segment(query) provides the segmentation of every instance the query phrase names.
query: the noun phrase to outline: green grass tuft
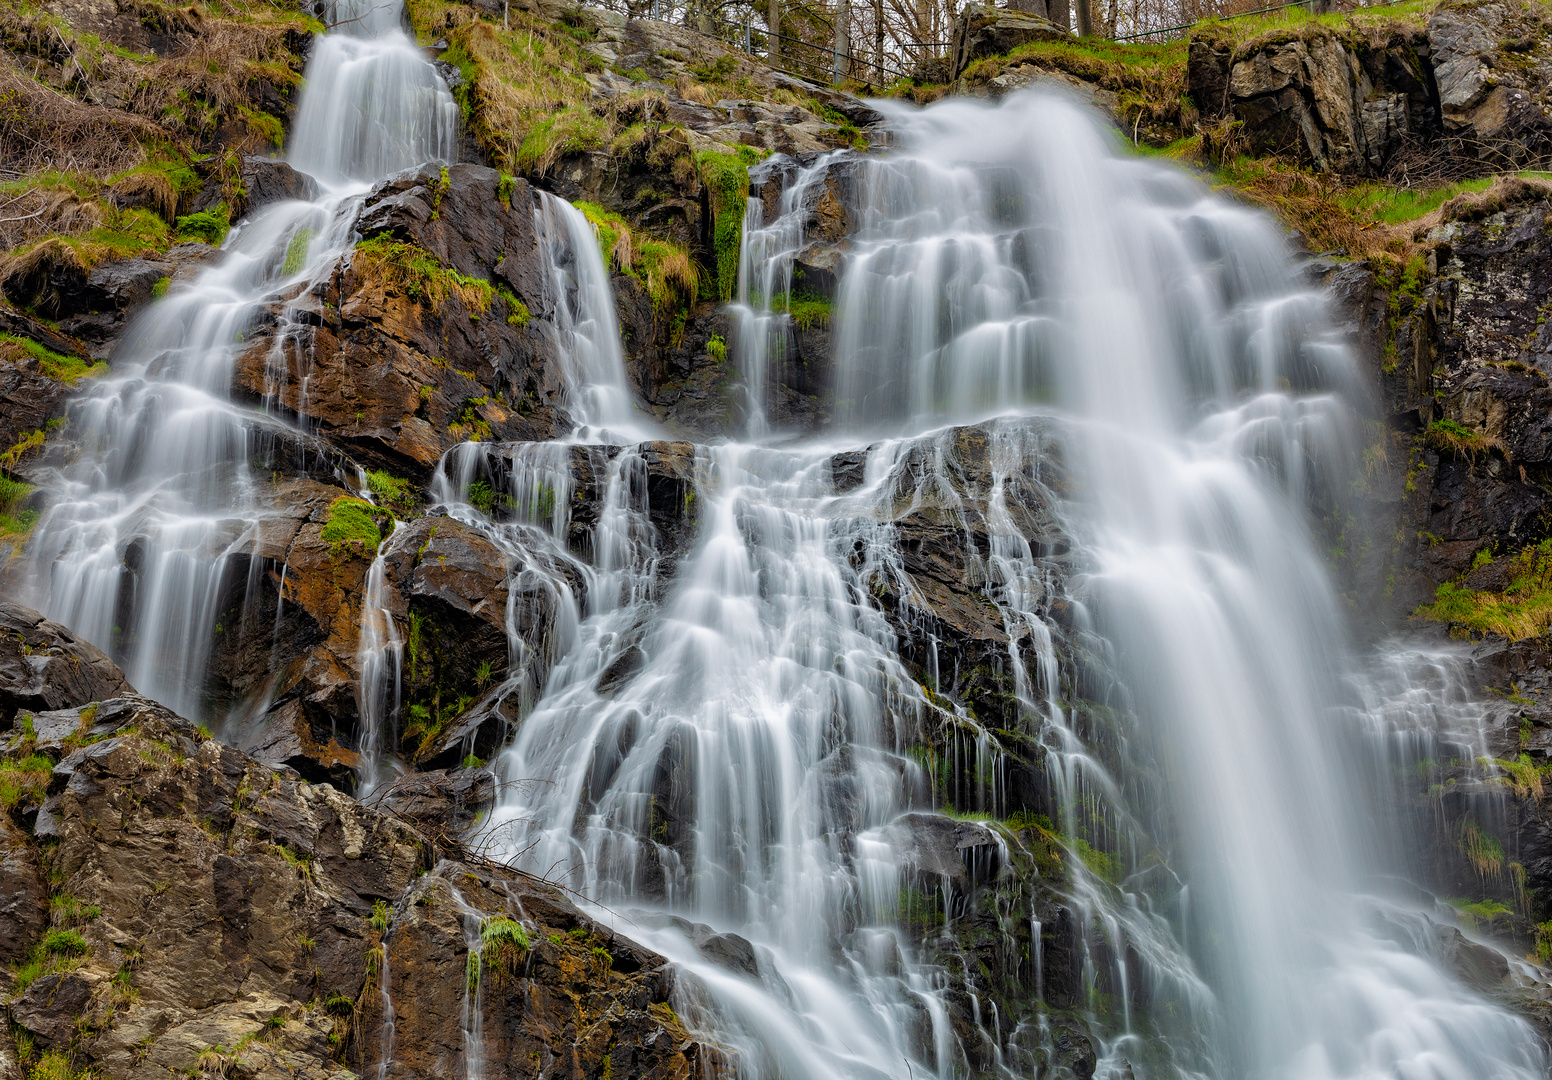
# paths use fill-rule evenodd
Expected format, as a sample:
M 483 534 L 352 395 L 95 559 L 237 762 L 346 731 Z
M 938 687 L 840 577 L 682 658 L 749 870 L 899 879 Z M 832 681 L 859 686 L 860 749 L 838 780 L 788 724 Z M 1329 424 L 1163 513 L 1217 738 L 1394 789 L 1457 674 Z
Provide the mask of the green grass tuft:
M 489 282 L 465 276 L 456 270 L 446 267 L 432 254 L 414 245 L 395 241 L 385 233 L 356 244 L 351 264 L 359 276 L 381 282 L 391 291 L 399 293 L 417 302 L 425 302 L 440 312 L 449 297 L 456 297 L 469 313 L 485 313 L 490 307 L 496 290 Z
M 367 472 L 367 487 L 378 498 L 389 502 L 404 503 L 413 498 L 413 487 L 407 479 L 397 478 L 380 469 Z
M 1478 632 L 1498 634 L 1511 640 L 1520 640 L 1544 634 L 1552 627 L 1552 540 L 1547 540 L 1497 562 L 1507 560 L 1508 582 L 1500 592 L 1467 589 L 1461 582 L 1445 582 L 1437 587 L 1434 602 L 1417 608 L 1413 617 L 1439 622 L 1453 623 Z
M 178 240 L 203 242 L 213 246 L 219 246 L 224 240 L 230 228 L 230 213 L 226 203 L 221 203 L 212 209 L 178 217 L 175 226 Z
M 314 229 L 302 228 L 293 235 L 287 245 L 282 268 L 283 275 L 290 276 L 299 273 L 306 265 L 312 241 L 316 235 Z

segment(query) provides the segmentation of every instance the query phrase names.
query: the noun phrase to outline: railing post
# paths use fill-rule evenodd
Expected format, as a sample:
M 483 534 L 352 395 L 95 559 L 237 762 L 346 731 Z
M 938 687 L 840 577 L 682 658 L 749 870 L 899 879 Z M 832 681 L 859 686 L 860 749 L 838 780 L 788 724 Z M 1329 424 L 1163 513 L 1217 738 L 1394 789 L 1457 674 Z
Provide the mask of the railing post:
M 834 48 L 832 82 L 840 83 L 847 73 L 849 66 L 849 28 L 850 0 L 838 0 L 837 11 L 834 33 Z

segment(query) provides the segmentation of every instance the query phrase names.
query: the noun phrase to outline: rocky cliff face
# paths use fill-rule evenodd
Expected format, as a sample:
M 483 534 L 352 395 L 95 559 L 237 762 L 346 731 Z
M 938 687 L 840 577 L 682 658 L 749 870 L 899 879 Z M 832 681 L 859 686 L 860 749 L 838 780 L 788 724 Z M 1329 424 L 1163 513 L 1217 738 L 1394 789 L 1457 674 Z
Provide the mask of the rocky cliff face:
M 1443 5 L 1422 24 L 1398 22 L 1336 27 L 1312 24 L 1292 32 L 1275 32 L 1241 43 L 1206 31 L 1191 40 L 1188 86 L 1205 118 L 1237 118 L 1252 153 L 1288 153 L 1323 171 L 1381 176 L 1403 151 L 1421 144 L 1446 144 L 1451 154 L 1475 157 L 1497 169 L 1542 161 L 1552 152 L 1552 128 L 1546 89 L 1552 76 L 1552 52 L 1542 13 L 1533 7 L 1472 3 Z
M 414 19 L 465 104 L 465 163 L 395 176 L 365 198 L 358 244 L 304 295 L 276 297 L 248 338 L 232 387 L 244 405 L 269 407 L 298 427 L 256 439 L 265 506 L 253 542 L 232 560 L 206 687 L 210 716 L 182 719 L 135 695 L 108 657 L 22 609 L 0 609 L 0 733 L 11 797 L 0 825 L 0 943 L 24 1067 L 61 1055 L 110 1077 L 181 1071 L 250 1075 L 445 1075 L 476 1044 L 491 1075 L 717 1076 L 736 1065 L 686 1031 L 667 1003 L 673 975 L 663 959 L 590 920 L 553 887 L 481 862 L 458 842 L 496 797 L 487 769 L 547 676 L 571 609 L 585 601 L 613 481 L 624 485 L 666 584 L 699 534 L 695 495 L 707 478 L 695 444 L 665 439 L 636 448 L 565 446 L 524 502 L 511 492 L 515 463 L 566 430 L 554 290 L 536 214 L 542 190 L 589 205 L 613 275 L 631 378 L 644 404 L 676 436 L 705 439 L 741 431 L 743 410 L 726 301 L 747 192 L 773 222 L 783 190 L 816 154 L 882 140 L 878 114 L 852 97 L 781 75 L 686 29 L 538 0 L 519 5 L 575 78 L 562 111 L 578 125 L 554 140 L 513 102 L 500 5 L 417 4 Z M 913 450 L 883 517 L 898 536 L 901 565 L 871 585 L 929 704 L 907 741 L 939 771 L 941 804 L 979 783 L 981 762 L 956 751 L 992 737 L 1016 817 L 992 826 L 921 813 L 898 822 L 909 934 L 952 981 L 952 1026 L 974 1070 L 997 1065 L 977 1013 L 994 1002 L 1006 1027 L 1037 1023 L 1031 988 L 1040 984 L 1053 1037 L 1031 1041 L 1022 1067 L 1090 1076 L 1095 1054 L 1075 1013 L 1117 985 L 1081 986 L 1081 955 L 1105 949 L 1064 892 L 1073 852 L 1050 828 L 1043 750 L 1021 732 L 1009 652 L 1036 644 L 1000 617 L 985 569 L 991 491 L 1004 482 L 1018 529 L 1054 582 L 1070 571 L 1050 496 L 1065 482 L 1055 433 L 1036 430 L 1022 473 L 993 479 L 988 428 L 965 428 Z M 1405 240 L 1403 258 L 1313 260 L 1310 275 L 1335 295 L 1379 386 L 1364 499 L 1378 526 L 1341 566 L 1357 607 L 1398 624 L 1446 584 L 1490 597 L 1511 593 L 1525 550 L 1548 539 L 1551 199 L 1525 183 L 1463 200 Z M 1054 78 L 1107 107 L 1134 139 L 1170 142 L 1197 121 L 1233 126 L 1231 147 L 1285 155 L 1320 170 L 1375 177 L 1425 152 L 1484 166 L 1536 164 L 1547 155 L 1548 38 L 1539 13 L 1453 1 L 1419 23 L 1376 18 L 1241 39 L 1204 27 L 1172 71 L 1108 68 L 1071 55 L 1039 15 L 967 18 L 943 82 L 990 97 Z M 43 452 L 70 452 L 64 407 L 142 306 L 213 257 L 190 214 L 231 220 L 306 190 L 308 179 L 251 152 L 255 111 L 281 120 L 308 35 L 281 30 L 267 77 L 191 119 L 193 145 L 232 151 L 158 181 L 112 180 L 54 205 L 0 268 L 0 329 L 46 351 L 6 340 L 0 374 L 0 465 L 23 482 Z M 1552 825 L 1537 781 L 1455 764 L 1436 775 L 1449 828 L 1475 811 L 1459 793 L 1511 794 L 1499 898 L 1519 908 L 1513 931 L 1528 950 L 1552 879 Z M 1484 639 L 1476 681 L 1502 691 L 1490 747 L 1502 761 L 1552 764 L 1543 621 L 1525 635 L 1446 617 L 1439 632 Z M 363 766 L 361 622 L 373 565 L 380 555 L 381 607 L 401 630 L 402 724 L 373 736 L 412 771 L 362 804 L 350 797 Z M 785 327 L 769 410 L 778 427 L 821 428 L 829 410 L 829 323 L 821 316 Z M 806 193 L 801 291 L 832 297 L 858 200 L 844 158 Z M 90 108 L 137 115 L 120 74 L 60 55 L 43 35 L 10 27 L 3 43 Z M 174 61 L 195 56 L 187 15 L 124 9 L 95 31 Z M 491 528 L 425 509 L 438 462 L 475 436 L 461 488 Z M 1059 643 L 1063 695 L 1101 721 L 1078 635 Z M 1438 836 L 1442 877 L 1480 893 L 1448 826 Z M 90 246 L 132 211 L 147 232 L 134 252 Z M 369 474 L 375 503 L 347 540 L 332 530 Z M 853 451 L 828 463 L 837 495 L 861 485 L 864 456 Z M 1457 952 L 1486 987 L 1503 982 L 1493 955 L 1461 941 Z M 1071 617 L 1056 588 L 1042 611 L 1059 628 Z M 24 542 L 21 520 L 0 526 L 0 552 Z M 24 514 L 37 494 L 23 492 L 0 515 Z M 705 950 L 748 964 L 736 941 Z M 1040 927 L 1002 917 L 1014 900 Z M 191 723 L 221 720 L 219 743 Z M 627 648 L 605 679 L 630 673 Z
M 666 1002 L 673 976 L 662 958 L 591 921 L 551 885 L 470 858 L 452 834 L 452 800 L 391 790 L 369 808 L 337 790 L 264 765 L 129 690 L 106 657 L 23 609 L 3 609 L 31 652 L 0 675 L 0 705 L 17 718 L 4 736 L 5 781 L 22 783 L 0 822 L 0 946 L 12 968 L 4 973 L 15 1040 L 0 1055 L 0 1069 L 64 1067 L 121 1077 L 160 1076 L 170 1071 L 259 1077 L 442 1076 L 468 1052 L 470 1032 L 483 1032 L 486 1076 L 531 1076 L 538 1071 L 673 1078 L 725 1074 L 729 1062 L 688 1035 Z

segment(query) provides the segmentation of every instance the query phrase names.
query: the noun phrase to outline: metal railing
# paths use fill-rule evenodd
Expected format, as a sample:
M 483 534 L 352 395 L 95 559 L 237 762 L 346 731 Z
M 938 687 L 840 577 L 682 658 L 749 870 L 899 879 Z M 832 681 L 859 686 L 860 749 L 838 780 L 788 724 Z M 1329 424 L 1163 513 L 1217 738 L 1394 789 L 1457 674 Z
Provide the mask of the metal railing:
M 749 55 L 790 74 L 828 85 L 849 78 L 872 88 L 885 85 L 910 76 L 903 68 L 885 58 L 871 58 L 837 50 L 833 46 L 819 45 L 779 31 L 773 35 L 768 28 L 747 22 L 735 23 L 713 15 L 692 13 L 685 17 L 686 28 L 740 48 Z M 769 45 L 772 36 L 780 43 L 779 61 L 772 63 Z M 789 55 L 789 46 L 807 51 L 799 55 Z M 764 55 L 756 51 L 757 42 L 765 43 Z M 723 33 L 709 32 L 706 27 L 720 29 Z

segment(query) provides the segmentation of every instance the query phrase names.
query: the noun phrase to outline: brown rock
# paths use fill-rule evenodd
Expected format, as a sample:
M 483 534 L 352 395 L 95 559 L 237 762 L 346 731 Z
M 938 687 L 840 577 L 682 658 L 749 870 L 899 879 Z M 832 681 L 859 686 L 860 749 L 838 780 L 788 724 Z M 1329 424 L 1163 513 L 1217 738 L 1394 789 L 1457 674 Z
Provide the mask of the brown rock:
M 330 787 L 285 778 L 232 748 L 198 737 L 190 725 L 151 702 L 134 698 L 118 731 L 70 756 L 57 770 L 59 843 L 51 860 L 64 892 L 101 911 L 79 926 L 88 950 L 70 966 L 42 974 L 12 1005 L 11 1014 L 43 1047 L 70 1044 L 77 1067 L 135 1079 L 199 1069 L 254 1076 L 346 1077 L 374 1069 L 391 1045 L 390 1075 L 450 1075 L 463 1052 L 460 1013 L 469 983 L 464 920 L 510 913 L 528 928 L 531 956 L 512 968 L 492 954 L 482 976 L 487 1076 L 529 1077 L 532 1058 L 575 1065 L 587 1076 L 687 1077 L 692 1066 L 717 1065 L 663 1006 L 669 986 L 664 959 L 590 922 L 551 887 L 518 875 L 443 862 L 431 876 L 436 846 L 402 819 L 356 803 Z M 396 1011 L 397 1039 L 382 1040 L 383 977 Z
M 397 1002 L 414 1001 L 414 1008 L 396 1008 L 391 1077 L 445 1076 L 457 1072 L 463 1056 L 462 1014 L 469 988 L 466 926 L 496 915 L 517 919 L 525 928 L 529 949 L 513 951 L 515 963 L 503 963 L 494 950 L 480 959 L 474 1002 L 481 1015 L 486 1070 L 491 1077 L 567 1074 L 596 1075 L 599 1067 L 616 1076 L 670 1078 L 729 1076 L 731 1061 L 692 1038 L 665 1003 L 671 976 L 663 958 L 588 922 L 555 892 L 525 877 L 498 877 L 447 866 L 420 881 L 399 910 L 388 943 L 391 998 Z
M 304 325 L 285 334 L 277 373 L 274 341 L 267 333 L 258 335 L 236 364 L 235 391 L 258 400 L 278 381 L 280 405 L 313 421 L 321 438 L 364 464 L 424 482 L 445 450 L 469 438 L 505 440 L 548 440 L 567 426 L 559 407 L 563 386 L 554 336 L 545 327 L 554 309 L 544 252 L 540 251 L 534 224 L 535 192 L 519 179 L 507 190 L 496 171 L 471 164 L 450 167 L 445 183 L 435 166 L 401 175 L 378 187 L 368 199 L 357 226 L 364 235 L 416 246 L 452 271 L 504 291 L 526 306 L 531 318 L 522 324 L 510 299 L 495 294 L 489 309 L 477 310 L 454 294 L 437 304 L 349 253 L 313 292 L 292 301 L 306 313 Z

